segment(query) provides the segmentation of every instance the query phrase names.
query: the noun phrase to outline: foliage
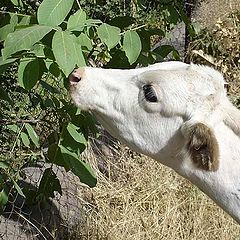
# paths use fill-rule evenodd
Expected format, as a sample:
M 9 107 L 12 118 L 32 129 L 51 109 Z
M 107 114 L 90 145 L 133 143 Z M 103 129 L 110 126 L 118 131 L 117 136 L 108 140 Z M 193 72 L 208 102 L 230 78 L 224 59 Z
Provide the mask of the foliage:
M 0 205 L 6 205 L 8 193 L 13 186 L 19 194 L 28 198 L 32 198 L 32 202 L 45 201 L 49 198 L 54 196 L 54 192 L 61 194 L 61 186 L 51 166 L 56 165 L 64 167 L 66 171 L 70 170 L 79 177 L 80 181 L 92 187 L 96 185 L 96 178 L 88 163 L 81 159 L 81 154 L 86 147 L 89 134 L 96 134 L 96 128 L 92 117 L 78 109 L 71 103 L 68 93 L 67 78 L 74 68 L 88 65 L 88 61 L 106 67 L 122 67 L 129 68 L 154 63 L 157 59 L 166 57 L 173 50 L 177 59 L 176 50 L 169 46 L 162 46 L 156 51 L 151 50 L 152 36 L 164 37 L 167 31 L 181 21 L 186 19 L 182 11 L 179 1 L 160 1 L 156 8 L 164 10 L 160 16 L 164 23 L 160 28 L 156 25 L 146 24 L 142 25 L 143 13 L 149 11 L 149 1 L 131 1 L 131 9 L 119 11 L 117 15 L 110 13 L 107 20 L 99 16 L 97 20 L 88 16 L 93 15 L 87 6 L 87 1 L 82 4 L 86 8 L 80 8 L 75 0 L 43 0 L 38 8 L 34 5 L 27 6 L 28 0 L 12 0 L 6 3 L 1 19 L 0 38 L 2 49 L 0 59 L 0 74 L 1 79 L 0 92 L 0 103 L 3 110 L 0 114 L 0 130 L 2 134 L 0 138 L 1 151 L 0 172 Z M 21 189 L 18 184 L 18 180 L 24 177 L 24 168 L 42 161 L 49 164 L 43 175 L 37 191 L 32 195 L 25 189 Z M 104 9 L 104 3 L 110 1 L 97 1 L 95 8 Z M 120 4 L 115 0 L 113 5 Z M 15 12 L 9 12 L 5 10 L 14 10 Z

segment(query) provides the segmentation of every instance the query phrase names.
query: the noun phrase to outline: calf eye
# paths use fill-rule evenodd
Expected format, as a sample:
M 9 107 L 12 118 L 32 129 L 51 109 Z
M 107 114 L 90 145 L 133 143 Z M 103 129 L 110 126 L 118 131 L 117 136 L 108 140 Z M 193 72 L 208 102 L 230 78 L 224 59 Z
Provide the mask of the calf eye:
M 155 91 L 152 85 L 148 84 L 146 85 L 144 85 L 143 88 L 144 95 L 145 99 L 149 102 L 157 102 L 157 96 Z

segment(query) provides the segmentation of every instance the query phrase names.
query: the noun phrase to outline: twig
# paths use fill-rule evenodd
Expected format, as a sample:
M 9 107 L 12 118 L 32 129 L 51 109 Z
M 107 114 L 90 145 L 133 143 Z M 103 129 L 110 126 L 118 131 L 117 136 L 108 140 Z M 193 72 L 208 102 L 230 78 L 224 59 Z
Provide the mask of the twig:
M 4 11 L 0 10 L 0 13 L 7 14 L 15 14 L 16 15 L 25 17 L 26 16 L 32 17 L 32 15 L 21 14 L 13 12 Z
M 7 124 L 22 123 L 36 123 L 41 122 L 40 120 L 32 119 L 33 120 L 26 119 L 12 120 L 4 119 L 0 119 L 0 124 Z
M 79 8 L 80 10 L 81 8 L 81 6 L 79 0 L 76 0 L 77 4 Z
M 132 31 L 133 31 L 146 27 L 148 24 L 146 24 L 133 28 L 129 29 Z M 122 35 L 127 31 L 130 31 L 128 30 L 125 31 L 119 34 Z
M 14 143 L 12 148 L 10 152 L 10 156 L 12 154 L 14 150 L 17 143 L 17 141 L 19 138 L 23 128 L 24 128 L 25 124 L 23 124 L 19 131 Z
M 22 219 L 23 219 L 28 222 L 31 226 L 35 228 L 43 238 L 44 240 L 48 240 L 47 239 L 37 226 L 35 225 L 23 215 L 15 211 L 14 210 L 15 214 L 19 215 Z M 50 232 L 48 230 L 48 233 L 52 236 L 50 237 L 54 238 Z

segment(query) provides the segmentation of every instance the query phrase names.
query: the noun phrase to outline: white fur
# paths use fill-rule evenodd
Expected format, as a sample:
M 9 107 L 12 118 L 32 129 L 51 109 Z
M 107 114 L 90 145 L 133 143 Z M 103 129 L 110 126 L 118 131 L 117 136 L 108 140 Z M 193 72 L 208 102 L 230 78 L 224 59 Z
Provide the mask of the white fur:
M 81 78 L 81 82 L 71 82 L 71 92 L 74 102 L 82 109 L 91 111 L 108 131 L 114 136 L 136 151 L 143 153 L 170 167 L 196 185 L 235 219 L 240 223 L 240 141 L 239 137 L 240 129 L 237 123 L 240 119 L 240 113 L 227 99 L 222 75 L 217 71 L 205 66 L 191 65 L 179 62 L 160 63 L 144 68 L 129 70 L 103 69 L 86 67 L 76 71 L 73 75 Z M 192 161 L 189 156 L 186 144 L 187 128 L 197 122 L 205 123 L 214 133 L 220 148 L 219 169 L 215 172 L 203 170 L 197 167 Z M 142 88 L 146 84 L 152 84 L 158 96 L 158 102 L 154 104 L 145 100 Z

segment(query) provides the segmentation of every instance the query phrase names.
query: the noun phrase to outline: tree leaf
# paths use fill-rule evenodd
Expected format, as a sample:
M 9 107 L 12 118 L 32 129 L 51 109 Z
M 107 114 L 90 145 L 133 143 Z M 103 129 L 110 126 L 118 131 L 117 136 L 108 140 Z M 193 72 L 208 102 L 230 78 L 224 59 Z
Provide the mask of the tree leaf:
M 4 188 L 0 193 L 0 209 L 4 207 L 2 206 L 5 206 L 8 201 L 8 193 L 7 189 Z
M 60 145 L 61 152 L 65 162 L 69 167 L 74 174 L 79 177 L 80 181 L 86 184 L 90 187 L 94 187 L 96 185 L 97 181 L 96 177 L 92 171 L 92 170 L 88 164 L 84 162 L 79 159 L 78 155 L 70 151 L 66 148 L 64 146 Z
M 13 125 L 7 125 L 7 128 L 12 131 L 16 133 L 20 131 L 20 128 L 15 124 L 11 124 Z
M 4 49 L 2 50 L 3 60 L 4 60 L 10 56 L 10 55 L 22 50 L 30 50 L 33 45 L 34 44 L 40 40 L 48 33 L 53 29 L 49 26 L 45 26 L 35 25 L 33 26 L 27 27 L 23 29 L 17 30 L 15 32 L 8 34 L 7 38 L 4 43 Z
M 49 70 L 52 75 L 56 77 L 59 77 L 61 72 L 60 71 L 59 67 L 58 66 L 55 62 L 52 62 L 50 66 L 49 65 Z M 59 90 L 58 90 L 55 88 L 58 92 L 54 92 L 56 93 L 60 93 Z
M 62 155 L 61 150 L 58 145 L 59 144 L 51 144 L 48 149 L 47 156 L 49 157 L 47 158 L 48 162 L 53 163 L 56 165 L 64 167 L 66 171 L 69 171 L 70 169 L 69 167 L 65 162 Z
M 23 6 L 22 0 L 11 0 L 12 3 L 16 6 L 24 7 Z
M 8 168 L 9 166 L 6 162 L 2 161 L 0 161 L 0 169 L 4 169 L 4 170 Z
M 118 27 L 122 29 L 123 29 L 133 24 L 136 20 L 135 18 L 128 16 L 118 16 L 120 17 L 116 17 L 112 19 L 111 20 L 109 23 L 110 25 Z
M 72 7 L 74 0 L 44 0 L 40 5 L 37 12 L 37 17 L 39 24 L 47 25 L 52 26 L 57 26 L 62 23 L 70 11 Z
M 51 93 L 54 93 L 59 94 L 60 92 L 58 89 L 52 86 L 46 82 L 44 81 L 40 81 L 41 86 L 46 90 Z
M 23 16 L 18 24 L 19 26 L 23 26 L 28 25 L 30 24 L 31 16 Z
M 86 13 L 81 9 L 82 10 L 78 10 L 77 12 L 70 16 L 67 24 L 67 29 L 71 30 L 72 29 L 80 25 L 84 25 L 85 22 L 87 17 Z
M 86 34 L 82 33 L 77 37 L 77 41 L 82 47 L 86 47 L 89 51 L 92 50 L 93 46 L 92 48 L 92 44 L 91 40 Z
M 38 147 L 40 146 L 39 140 L 39 137 L 32 126 L 28 123 L 26 123 L 25 126 L 26 129 L 30 138 L 37 148 Z
M 38 193 L 36 194 L 40 195 L 40 194 L 44 196 L 47 200 L 49 197 L 53 198 L 55 197 L 54 192 L 56 191 L 61 195 L 62 195 L 62 191 L 60 182 L 56 175 L 51 168 L 49 168 L 45 170 L 41 179 L 38 191 Z
M 11 23 L 7 24 L 1 28 L 0 29 L 0 40 L 4 40 L 6 39 L 8 34 L 14 31 L 14 29 L 18 22 L 18 18 L 17 14 L 10 13 L 12 14 L 9 14 L 11 18 L 10 17 L 10 22 Z
M 121 37 L 120 38 L 120 34 L 121 30 L 117 27 L 109 25 L 109 24 L 104 23 L 98 27 L 97 30 L 98 35 L 102 42 L 106 44 L 108 47 L 110 49 L 116 46 L 119 42 Z
M 13 32 L 14 30 L 14 26 L 10 25 L 12 24 L 8 24 L 6 25 L 1 28 L 0 29 L 0 41 L 2 41 L 6 39 L 9 33 Z
M 31 90 L 35 85 L 39 79 L 39 66 L 38 59 L 29 58 L 25 58 L 20 61 L 20 62 L 18 70 L 18 81 L 20 86 L 27 90 Z
M 87 144 L 87 140 L 86 139 L 82 133 L 78 132 L 79 130 L 79 128 L 74 125 L 75 124 L 69 123 L 66 128 L 67 128 L 67 129 L 69 133 L 75 141 L 85 145 Z
M 152 51 L 154 52 L 154 53 L 159 55 L 163 58 L 162 59 L 166 58 L 169 54 L 175 50 L 175 48 L 173 46 L 169 45 L 162 45 Z
M 27 134 L 23 132 L 21 132 L 20 137 L 22 141 L 22 142 L 25 146 L 29 148 L 30 146 L 30 141 Z
M 125 52 L 130 64 L 133 64 L 137 59 L 141 51 L 142 47 L 140 38 L 136 31 L 128 30 L 124 35 L 123 44 L 123 48 Z
M 70 149 L 68 150 L 75 153 L 78 155 L 79 155 L 85 150 L 86 146 L 86 140 L 81 134 L 81 132 L 78 136 L 78 132 L 73 132 L 74 130 L 72 129 L 70 129 L 71 135 L 69 132 L 69 129 L 66 128 L 69 126 L 64 126 L 66 127 L 63 127 L 60 138 L 60 145 L 64 146 L 65 148 Z M 77 140 L 77 141 L 73 138 L 74 136 Z M 72 133 L 71 131 L 72 130 Z
M 74 35 L 72 36 L 75 41 L 74 42 L 73 46 L 72 46 L 74 51 L 75 63 L 78 67 L 81 67 L 86 66 L 86 62 L 82 52 L 82 51 L 80 43 L 79 45 L 77 39 Z
M 74 68 L 76 63 L 75 60 L 75 52 L 73 46 L 75 43 L 74 39 L 70 33 L 66 31 L 58 31 L 53 35 L 52 46 L 53 52 L 56 59 L 56 61 L 59 66 L 63 71 L 66 76 L 67 76 L 71 73 Z
M 23 192 L 17 183 L 17 182 L 12 179 L 13 184 L 18 193 L 19 194 L 24 197 L 25 197 L 25 196 Z

